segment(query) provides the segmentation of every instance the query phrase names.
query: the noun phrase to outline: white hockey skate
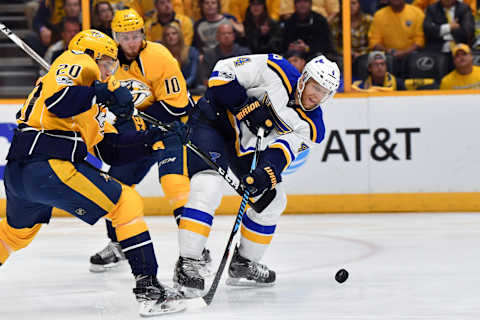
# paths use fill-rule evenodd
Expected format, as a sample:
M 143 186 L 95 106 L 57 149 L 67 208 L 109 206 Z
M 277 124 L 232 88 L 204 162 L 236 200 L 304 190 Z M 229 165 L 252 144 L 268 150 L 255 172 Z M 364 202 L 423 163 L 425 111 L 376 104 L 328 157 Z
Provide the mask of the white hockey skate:
M 106 247 L 97 253 L 90 257 L 90 271 L 96 273 L 104 272 L 120 266 L 126 261 L 126 258 L 119 243 L 115 242 L 109 242 Z

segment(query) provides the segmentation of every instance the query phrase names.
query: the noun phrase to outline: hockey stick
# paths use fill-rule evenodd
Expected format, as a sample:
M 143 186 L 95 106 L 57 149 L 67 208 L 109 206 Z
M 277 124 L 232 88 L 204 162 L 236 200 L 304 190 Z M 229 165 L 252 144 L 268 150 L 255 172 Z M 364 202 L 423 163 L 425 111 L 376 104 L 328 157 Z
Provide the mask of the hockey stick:
M 48 71 L 50 67 L 48 63 L 31 48 L 21 39 L 15 34 L 4 24 L 0 22 L 0 30 L 10 39 L 22 49 L 31 57 L 39 63 L 44 69 Z
M 238 213 L 228 241 L 221 261 L 216 273 L 215 277 L 209 290 L 201 299 L 203 299 L 206 305 L 210 305 L 212 301 L 224 270 L 229 256 L 230 250 L 231 245 L 236 234 L 240 226 L 244 214 L 246 210 L 246 206 L 249 198 L 249 193 L 248 188 L 245 188 L 244 192 Z M 258 131 L 257 136 L 255 149 L 250 169 L 250 174 L 254 171 L 257 165 L 259 154 L 261 150 L 261 146 L 262 140 L 264 134 L 264 130 L 261 126 Z
M 186 148 L 187 147 L 199 157 L 214 170 L 221 175 L 224 179 L 239 195 L 243 197 L 245 188 L 241 183 L 237 184 L 235 182 L 227 171 L 222 168 L 217 164 L 210 159 L 211 158 L 189 140 L 186 144 Z M 257 202 L 253 202 L 247 199 L 249 205 L 256 211 L 260 213 L 272 200 L 276 193 L 275 189 L 266 192 Z M 143 112 L 137 110 L 137 115 L 146 121 L 164 130 L 169 130 L 168 125 L 163 124 L 155 118 L 154 118 Z M 240 180 L 236 177 L 235 177 L 238 182 Z

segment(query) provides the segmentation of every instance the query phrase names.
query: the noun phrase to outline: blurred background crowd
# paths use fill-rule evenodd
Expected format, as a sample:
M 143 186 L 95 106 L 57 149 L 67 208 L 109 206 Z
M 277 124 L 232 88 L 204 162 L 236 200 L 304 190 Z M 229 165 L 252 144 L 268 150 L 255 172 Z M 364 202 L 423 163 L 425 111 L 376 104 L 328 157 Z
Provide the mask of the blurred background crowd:
M 128 7 L 133 8 L 144 17 L 146 39 L 164 44 L 179 62 L 189 88 L 195 94 L 202 94 L 210 73 L 218 59 L 248 54 L 273 53 L 284 55 L 300 72 L 310 58 L 322 53 L 343 67 L 343 24 L 341 0 L 92 0 L 91 5 L 91 27 L 111 35 L 110 23 L 116 10 Z M 352 90 L 368 92 L 402 90 L 443 89 L 480 89 L 480 48 L 480 19 L 476 0 L 411 0 L 350 0 L 351 50 Z M 63 52 L 71 38 L 82 29 L 81 0 L 1 0 L 0 5 L 0 20 L 27 42 L 32 48 L 50 63 Z M 30 90 L 36 77 L 43 72 L 5 37 L 0 37 L 0 97 L 21 97 Z M 339 91 L 345 90 L 343 84 Z

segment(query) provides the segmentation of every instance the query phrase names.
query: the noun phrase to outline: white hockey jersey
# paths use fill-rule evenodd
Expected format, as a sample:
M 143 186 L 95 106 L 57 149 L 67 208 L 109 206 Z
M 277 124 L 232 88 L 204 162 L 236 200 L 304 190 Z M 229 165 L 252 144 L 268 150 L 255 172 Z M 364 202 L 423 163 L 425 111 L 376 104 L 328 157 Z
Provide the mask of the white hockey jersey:
M 321 107 L 306 112 L 295 104 L 294 97 L 297 81 L 300 76 L 299 72 L 283 57 L 273 54 L 261 54 L 236 57 L 222 60 L 216 64 L 209 79 L 209 87 L 227 86 L 231 81 L 237 81 L 240 86 L 245 89 L 248 97 L 254 97 L 268 105 L 274 119 L 275 129 L 264 139 L 263 148 L 279 148 L 284 154 L 286 162 L 283 168 L 278 168 L 284 170 L 296 159 L 299 154 L 323 140 L 325 132 Z M 236 150 L 239 157 L 254 151 L 256 138 L 243 121 L 237 120 L 233 115 L 229 117 L 236 132 Z M 226 90 L 221 94 L 235 95 L 235 92 Z

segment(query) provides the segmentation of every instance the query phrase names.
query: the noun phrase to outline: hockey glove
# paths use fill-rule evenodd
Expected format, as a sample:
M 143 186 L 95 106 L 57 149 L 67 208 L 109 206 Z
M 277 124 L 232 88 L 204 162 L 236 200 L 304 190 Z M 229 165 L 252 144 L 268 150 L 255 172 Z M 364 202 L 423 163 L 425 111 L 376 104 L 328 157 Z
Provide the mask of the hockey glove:
M 145 132 L 144 140 L 145 144 L 149 147 L 154 151 L 162 149 L 179 149 L 188 141 L 189 137 L 189 131 L 188 127 L 179 121 L 176 121 L 169 124 L 169 131 L 163 131 L 162 129 L 155 127 L 150 128 L 149 130 Z
M 114 91 L 110 91 L 109 88 L 108 83 L 103 83 L 99 81 L 95 81 L 94 85 L 97 99 L 97 102 L 101 103 L 107 106 L 110 111 L 115 114 L 117 118 L 117 122 L 122 121 L 126 119 L 130 119 L 133 114 L 134 109 L 133 98 L 130 92 L 126 87 L 118 86 Z
M 183 145 L 187 143 L 189 141 L 190 137 L 191 129 L 190 131 L 190 126 L 179 121 L 175 121 L 169 124 L 169 131 L 172 133 L 176 134 L 179 138 L 182 144 Z
M 195 127 L 199 123 L 202 118 L 207 119 L 211 121 L 215 121 L 218 117 L 218 113 L 214 105 L 212 105 L 211 101 L 205 97 L 200 98 L 191 110 L 188 120 L 187 124 L 191 127 Z
M 265 191 L 273 189 L 277 183 L 281 182 L 281 173 L 277 170 L 275 166 L 269 162 L 264 162 L 259 166 L 251 173 L 243 177 L 242 176 L 242 181 L 245 186 L 250 193 L 250 197 L 251 196 L 255 197 L 264 193 Z
M 247 126 L 252 133 L 256 135 L 260 127 L 264 127 L 265 131 L 264 135 L 266 136 L 272 131 L 273 127 L 273 119 L 267 106 L 264 105 L 254 97 L 248 97 L 239 107 L 232 110 L 236 118 L 240 121 L 244 121 Z

